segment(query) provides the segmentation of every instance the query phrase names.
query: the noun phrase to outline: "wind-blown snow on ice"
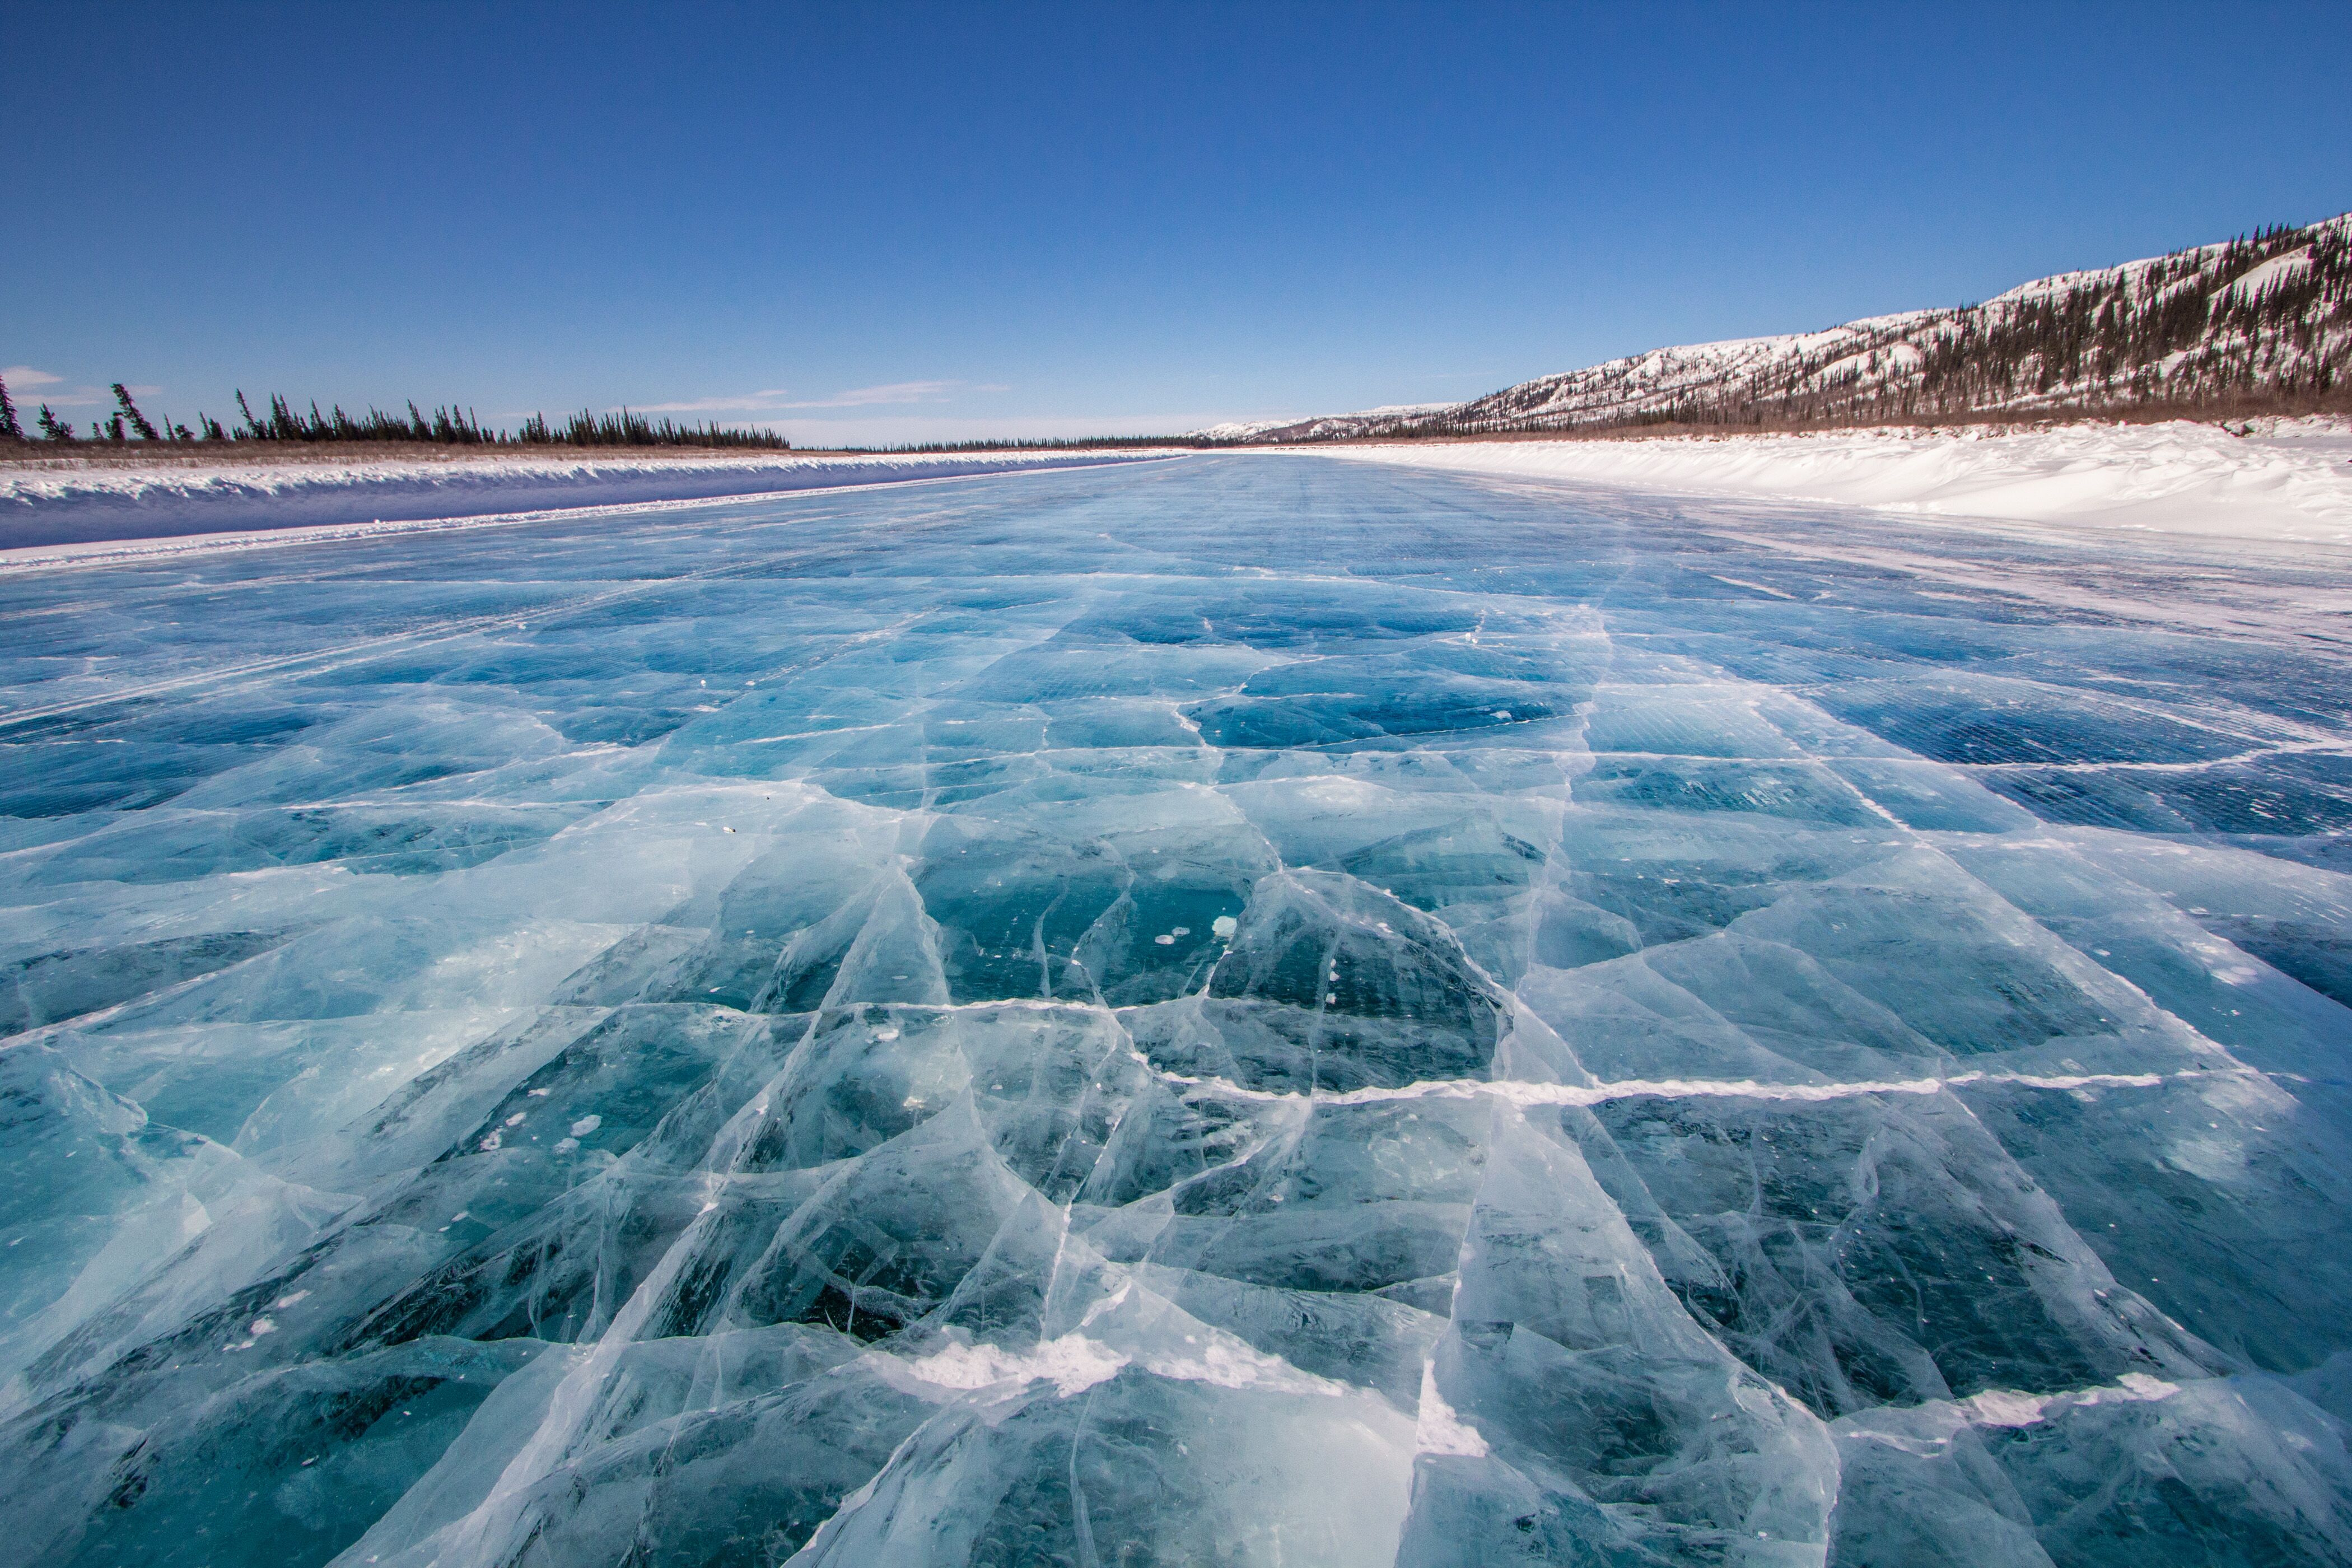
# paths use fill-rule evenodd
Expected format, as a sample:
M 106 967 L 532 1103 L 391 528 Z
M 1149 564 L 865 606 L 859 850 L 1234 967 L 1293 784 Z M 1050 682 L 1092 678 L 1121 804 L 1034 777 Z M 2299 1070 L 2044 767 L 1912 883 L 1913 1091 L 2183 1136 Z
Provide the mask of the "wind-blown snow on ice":
M 2344 560 L 1914 531 L 1860 511 L 1738 510 L 1281 456 L 1216 458 L 61 568 L 0 580 L 0 1522 L 16 1561 L 49 1564 L 2213 1563 L 2352 1561 L 2352 942 Z

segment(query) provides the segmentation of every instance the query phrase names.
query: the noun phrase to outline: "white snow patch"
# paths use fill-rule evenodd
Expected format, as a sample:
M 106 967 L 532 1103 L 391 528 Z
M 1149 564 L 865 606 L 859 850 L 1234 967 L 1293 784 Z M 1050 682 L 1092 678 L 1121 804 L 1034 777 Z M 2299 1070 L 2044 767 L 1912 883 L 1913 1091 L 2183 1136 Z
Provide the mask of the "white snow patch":
M 1316 457 L 1507 477 L 1589 483 L 1670 493 L 1759 497 L 1861 506 L 1935 517 L 1996 519 L 2095 530 L 2125 530 L 2303 542 L 2352 543 L 2352 427 L 2334 419 L 2270 420 L 2243 436 L 2207 424 L 2077 425 L 2034 430 L 1937 431 L 1878 429 L 1839 433 L 1629 440 L 1436 442 L 1315 448 Z
M 2298 279 L 2310 269 L 2312 259 L 2310 250 L 2306 247 L 2276 257 L 2252 268 L 2231 283 L 2223 292 L 2226 298 L 2252 301 L 2276 288 Z
M 1129 1363 L 1128 1357 L 1083 1334 L 1073 1333 L 1043 1342 L 1029 1355 L 1017 1355 L 993 1344 L 955 1342 L 905 1364 L 916 1377 L 940 1387 L 973 1391 L 1010 1382 L 1050 1381 L 1066 1398 L 1109 1379 Z
M 1196 1349 L 1183 1353 L 1171 1350 L 1143 1357 L 1145 1370 L 1175 1381 L 1201 1383 L 1231 1389 L 1261 1387 L 1289 1394 L 1309 1394 L 1335 1397 L 1349 1392 L 1345 1384 L 1302 1371 L 1283 1359 L 1261 1352 L 1230 1333 L 1212 1331 Z
M 1416 1428 L 1416 1448 L 1420 1454 L 1472 1458 L 1485 1458 L 1490 1451 L 1485 1438 L 1444 1401 L 1436 1390 L 1433 1365 L 1425 1363 Z
M 507 484 L 533 481 L 590 481 L 637 478 L 685 479 L 734 475 L 775 481 L 778 489 L 827 488 L 827 483 L 851 483 L 1091 464 L 1128 458 L 1139 448 L 1099 452 L 796 454 L 783 452 L 738 456 L 492 456 L 427 459 L 252 462 L 242 461 L 96 464 L 72 456 L 0 469 L 0 500 L 61 500 L 82 496 L 185 496 L 208 492 L 270 493 L 367 484 L 431 489 L 465 482 Z
M 1184 448 L 1107 451 L 667 458 L 483 457 L 440 460 L 93 463 L 79 458 L 40 458 L 0 468 L 0 536 L 26 542 L 0 549 L 0 567 L 102 564 L 128 557 L 376 537 L 395 533 L 758 502 L 787 492 L 862 489 L 877 486 L 1082 468 L 1187 455 Z
M 2047 1394 L 2036 1394 L 1990 1389 L 1956 1404 L 1974 1425 L 2019 1428 L 2046 1420 L 2054 1407 L 2163 1400 L 2179 1392 L 2179 1385 L 2144 1373 L 2124 1373 L 2116 1384 Z

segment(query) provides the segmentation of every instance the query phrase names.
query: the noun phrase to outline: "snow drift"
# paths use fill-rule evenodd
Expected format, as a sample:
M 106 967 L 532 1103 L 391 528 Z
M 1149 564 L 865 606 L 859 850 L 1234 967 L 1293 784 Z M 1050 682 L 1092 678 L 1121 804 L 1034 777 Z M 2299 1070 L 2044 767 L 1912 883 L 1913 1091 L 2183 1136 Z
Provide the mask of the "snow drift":
M 1013 453 L 726 457 L 722 458 L 487 457 L 448 460 L 91 468 L 63 459 L 56 467 L 0 470 L 0 549 L 247 531 L 449 519 L 504 513 L 750 495 L 919 479 L 939 479 L 1133 460 L 1143 453 Z
M 2135 426 L 2081 425 L 2034 430 L 1872 430 L 1811 435 L 1606 440 L 1413 443 L 1314 448 L 1317 456 L 1500 476 L 1569 480 L 1686 494 L 1733 495 L 1850 504 L 1912 513 L 2290 542 L 2352 542 L 2352 430 L 2336 421 L 2269 421 L 2241 437 L 2221 426 L 2179 422 Z

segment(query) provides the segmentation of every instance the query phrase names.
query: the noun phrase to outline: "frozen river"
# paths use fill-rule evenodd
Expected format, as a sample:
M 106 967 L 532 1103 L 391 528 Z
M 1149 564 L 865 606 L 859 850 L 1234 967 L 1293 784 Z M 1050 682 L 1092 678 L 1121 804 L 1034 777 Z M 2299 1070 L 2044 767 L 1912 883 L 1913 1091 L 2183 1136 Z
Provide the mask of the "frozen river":
M 1858 510 L 1708 503 L 1287 457 L 1230 456 L 44 569 L 0 574 L 0 1523 L 28 1564 L 829 1564 L 2337 1563 L 2352 1545 L 2352 552 L 1898 522 Z

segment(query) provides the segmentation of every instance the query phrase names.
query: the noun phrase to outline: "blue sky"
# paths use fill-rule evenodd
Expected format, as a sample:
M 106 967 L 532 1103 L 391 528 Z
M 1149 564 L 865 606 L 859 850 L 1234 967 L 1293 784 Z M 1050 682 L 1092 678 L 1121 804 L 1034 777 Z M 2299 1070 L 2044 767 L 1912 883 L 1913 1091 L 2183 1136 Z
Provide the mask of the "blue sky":
M 1661 343 L 1812 328 L 1869 313 L 1984 298 L 2019 280 L 2352 208 L 2352 5 L 75 5 L 0 0 L 0 116 L 12 143 L 0 205 L 0 356 L 17 402 L 90 417 L 92 389 L 120 378 L 173 417 L 226 411 L 232 386 L 346 403 L 460 400 L 490 417 L 620 405 L 777 426 L 803 442 L 1179 429 L 1208 421 L 1454 398 Z

